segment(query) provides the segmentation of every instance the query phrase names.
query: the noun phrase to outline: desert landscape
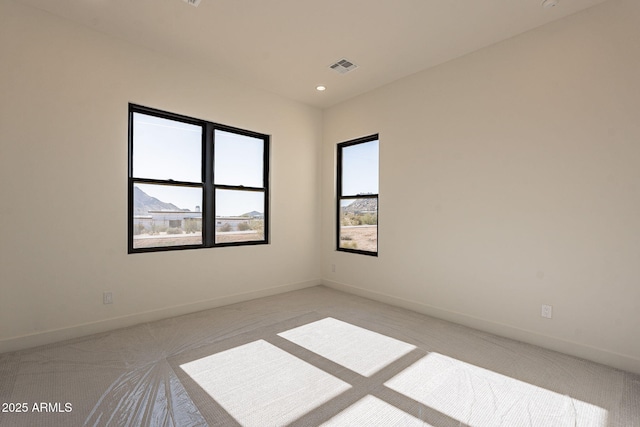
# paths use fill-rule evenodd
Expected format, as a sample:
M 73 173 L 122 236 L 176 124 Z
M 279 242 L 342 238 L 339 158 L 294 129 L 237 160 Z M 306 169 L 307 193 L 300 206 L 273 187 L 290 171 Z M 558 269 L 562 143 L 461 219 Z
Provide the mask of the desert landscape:
M 361 225 L 359 226 L 342 226 L 340 229 L 341 232 L 340 237 L 340 248 L 353 249 L 366 251 L 377 252 L 377 225 Z
M 133 244 L 135 249 L 141 248 L 164 247 L 187 245 L 198 245 L 202 244 L 202 238 L 201 234 L 171 234 L 161 233 L 157 235 L 140 235 L 134 236 Z M 262 232 L 252 231 L 242 231 L 240 232 L 222 232 L 216 233 L 216 243 L 230 243 L 262 240 L 263 236 Z

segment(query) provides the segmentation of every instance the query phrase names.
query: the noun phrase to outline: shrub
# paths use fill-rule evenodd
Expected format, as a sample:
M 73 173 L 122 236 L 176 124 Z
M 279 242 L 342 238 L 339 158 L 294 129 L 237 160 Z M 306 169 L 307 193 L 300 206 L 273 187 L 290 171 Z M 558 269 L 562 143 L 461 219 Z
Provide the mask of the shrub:
M 341 225 L 344 226 L 350 226 L 359 225 L 358 221 L 357 220 L 354 215 L 349 213 L 350 214 L 343 214 L 341 220 Z
M 134 235 L 138 235 L 143 234 L 146 230 L 145 226 L 143 224 L 139 223 L 134 226 Z
M 241 231 L 246 231 L 250 229 L 250 227 L 248 223 L 246 222 L 242 222 L 238 224 L 238 230 Z
M 351 249 L 357 249 L 357 243 L 352 241 L 353 242 L 349 242 L 341 243 L 340 247 L 342 248 Z
M 341 218 L 341 226 L 375 225 L 377 224 L 377 214 L 373 214 L 369 213 L 364 214 L 344 213 Z
M 229 223 L 225 223 L 225 224 L 221 226 L 219 231 L 222 232 L 228 232 L 232 230 L 232 228 L 230 224 Z
M 202 229 L 202 224 L 200 220 L 193 218 L 186 218 L 184 226 L 186 234 L 187 233 L 193 233 L 200 232 Z
M 259 233 L 259 234 L 264 232 L 264 220 L 260 219 L 256 219 L 258 220 L 251 220 L 249 224 L 250 228 L 251 229 Z
M 377 223 L 377 214 L 371 214 L 367 213 L 360 218 L 361 223 L 364 225 L 376 225 Z
M 182 234 L 183 232 L 184 231 L 180 228 L 174 227 L 170 228 L 168 228 L 166 232 L 168 234 Z

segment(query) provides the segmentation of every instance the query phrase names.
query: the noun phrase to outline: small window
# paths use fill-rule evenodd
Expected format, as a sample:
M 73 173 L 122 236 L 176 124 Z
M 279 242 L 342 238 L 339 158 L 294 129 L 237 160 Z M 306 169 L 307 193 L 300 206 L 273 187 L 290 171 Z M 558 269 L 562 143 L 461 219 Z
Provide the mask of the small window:
M 338 144 L 337 149 L 337 193 L 338 197 L 337 210 L 337 250 L 377 256 L 378 250 L 378 187 L 379 141 L 378 134 Z
M 129 111 L 129 253 L 150 251 L 268 243 L 268 159 L 269 139 L 266 135 L 130 104 Z

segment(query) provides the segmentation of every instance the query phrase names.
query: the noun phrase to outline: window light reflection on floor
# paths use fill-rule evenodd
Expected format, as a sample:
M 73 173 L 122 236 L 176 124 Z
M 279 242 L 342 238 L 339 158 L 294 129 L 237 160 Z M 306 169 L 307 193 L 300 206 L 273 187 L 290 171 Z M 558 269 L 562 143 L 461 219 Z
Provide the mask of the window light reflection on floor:
M 417 348 L 412 345 L 366 329 L 329 317 L 324 319 L 289 330 L 277 335 L 364 376 L 370 376 Z
M 430 353 L 385 383 L 386 386 L 412 399 L 464 423 L 471 426 L 560 426 L 603 427 L 607 425 L 607 411 L 597 406 L 533 385 L 436 353 Z
M 189 376 L 243 426 L 265 426 L 265 420 L 269 420 L 269 425 L 285 425 L 338 395 L 352 386 L 263 340 L 259 340 L 180 365 Z
M 326 426 L 349 425 L 431 425 L 425 422 L 444 417 L 454 425 L 475 426 L 567 426 L 606 427 L 608 412 L 598 406 L 434 352 L 429 353 L 405 342 L 329 317 L 281 332 L 276 335 L 358 374 L 351 381 L 337 372 L 332 373 L 331 364 L 321 369 L 304 360 L 304 353 L 294 355 L 265 340 L 261 339 L 179 365 L 193 380 L 243 426 L 285 425 L 301 419 L 318 408 L 329 414 L 322 421 Z M 403 404 L 399 406 L 392 405 L 393 399 Z

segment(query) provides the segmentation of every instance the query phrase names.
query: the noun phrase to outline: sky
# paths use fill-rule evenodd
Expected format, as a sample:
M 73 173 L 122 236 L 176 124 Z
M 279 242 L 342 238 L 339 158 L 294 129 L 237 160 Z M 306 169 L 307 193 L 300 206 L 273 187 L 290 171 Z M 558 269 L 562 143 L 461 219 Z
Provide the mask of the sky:
M 138 113 L 134 113 L 133 175 L 137 178 L 144 178 L 202 183 L 202 127 Z M 215 130 L 215 184 L 240 185 L 251 187 L 262 187 L 263 174 L 263 144 L 261 139 Z M 217 216 L 236 216 L 252 211 L 264 212 L 264 194 L 260 192 L 218 190 L 216 194 Z M 203 207 L 202 190 L 198 188 L 143 184 L 135 184 L 145 193 L 164 202 L 173 204 L 180 208 L 194 211 L 196 206 Z
M 368 142 L 345 147 L 342 150 L 342 195 L 373 194 L 379 193 L 378 187 L 379 171 L 379 140 Z
M 196 182 L 201 182 L 202 146 L 202 127 L 138 113 L 134 113 L 133 177 L 168 180 Z
M 194 125 L 138 113 L 134 113 L 133 175 L 138 178 L 184 181 L 202 183 L 202 127 Z M 262 187 L 263 171 L 263 145 L 261 139 L 215 130 L 214 164 L 216 184 L 239 185 L 250 187 Z M 377 140 L 343 148 L 342 155 L 342 195 L 378 194 L 379 144 Z M 216 196 L 217 216 L 236 216 L 252 211 L 264 212 L 264 193 L 255 192 L 218 190 Z M 203 207 L 202 189 L 161 185 L 136 184 L 146 193 L 164 202 L 171 203 L 182 209 L 195 210 L 196 206 Z

